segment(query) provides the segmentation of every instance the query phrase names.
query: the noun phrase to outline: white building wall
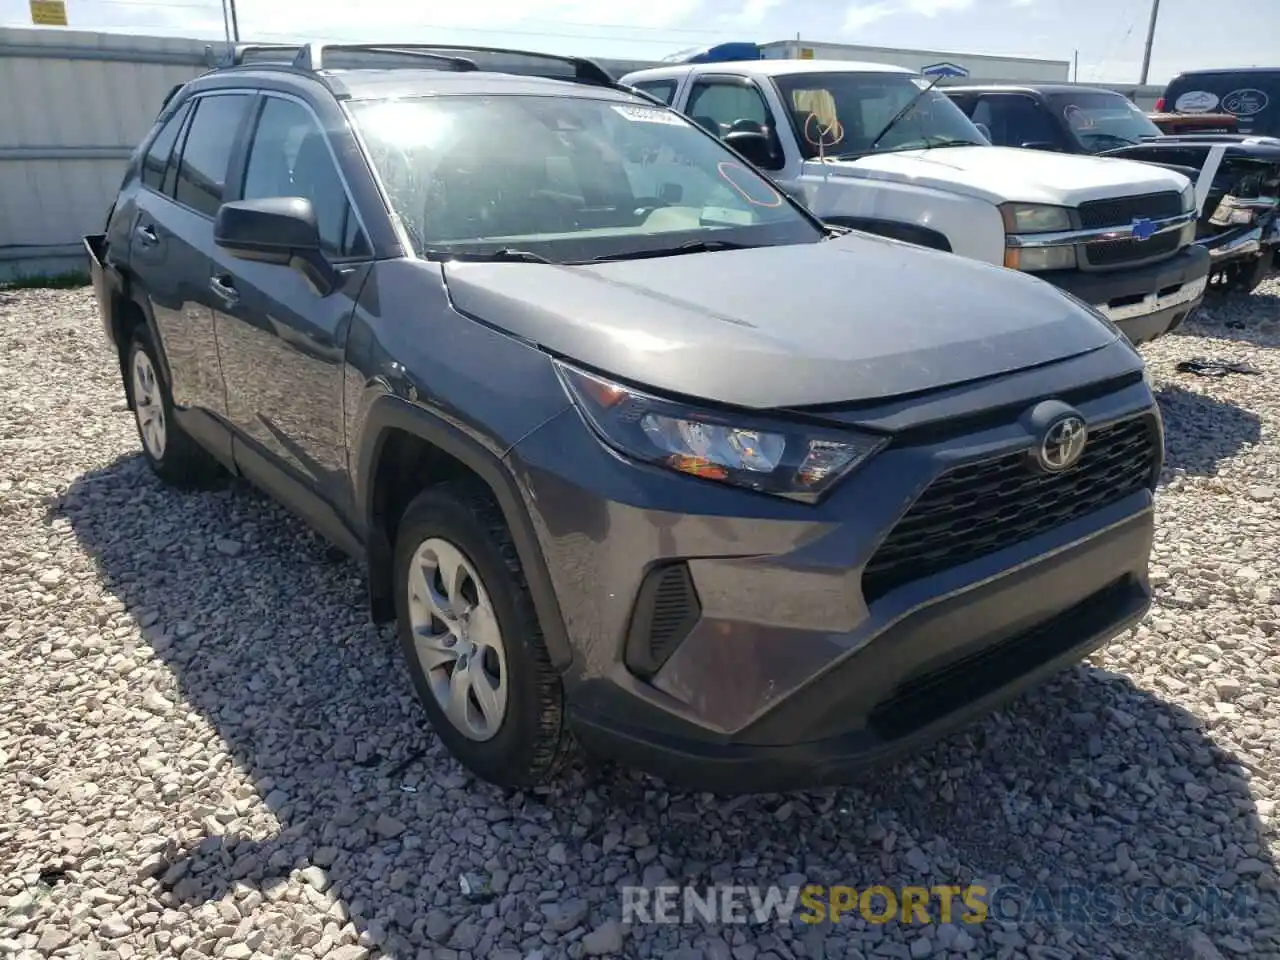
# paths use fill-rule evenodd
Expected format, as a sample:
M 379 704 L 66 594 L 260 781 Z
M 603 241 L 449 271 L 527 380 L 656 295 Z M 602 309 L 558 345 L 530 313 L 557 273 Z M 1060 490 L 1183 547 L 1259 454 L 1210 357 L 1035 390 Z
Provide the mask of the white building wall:
M 968 70 L 970 81 L 997 80 L 1015 82 L 1047 82 L 1069 80 L 1070 62 L 1064 61 L 980 55 L 941 51 L 917 50 L 792 40 L 774 42 L 761 45 L 765 58 L 839 59 L 884 63 L 918 71 L 926 67 L 940 63 L 954 64 Z

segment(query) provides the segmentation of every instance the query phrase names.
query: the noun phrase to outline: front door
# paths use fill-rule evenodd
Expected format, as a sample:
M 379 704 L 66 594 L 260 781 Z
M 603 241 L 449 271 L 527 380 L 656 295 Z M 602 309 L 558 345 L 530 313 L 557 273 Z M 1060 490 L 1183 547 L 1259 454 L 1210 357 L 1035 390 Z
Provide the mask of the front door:
M 239 198 L 302 197 L 311 201 L 317 217 L 323 249 L 342 277 L 339 287 L 326 295 L 319 294 L 299 272 L 289 267 L 234 258 L 221 249 L 214 249 L 207 280 L 218 301 L 214 320 L 227 385 L 228 415 L 237 433 L 237 460 L 243 470 L 268 487 L 290 486 L 279 493 L 293 494 L 297 483 L 343 516 L 351 506 L 343 409 L 345 348 L 355 303 L 373 262 L 369 242 L 342 180 L 327 135 L 309 105 L 285 95 L 264 93 L 257 106 Z

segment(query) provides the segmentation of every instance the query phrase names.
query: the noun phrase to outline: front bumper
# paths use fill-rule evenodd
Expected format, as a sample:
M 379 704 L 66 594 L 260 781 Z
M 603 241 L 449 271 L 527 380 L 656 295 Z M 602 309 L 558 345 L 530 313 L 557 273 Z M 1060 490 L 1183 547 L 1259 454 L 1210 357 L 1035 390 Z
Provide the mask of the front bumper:
M 1148 267 L 1104 272 L 1054 271 L 1036 275 L 1094 306 L 1117 325 L 1134 345 L 1152 340 L 1176 329 L 1203 300 L 1210 266 L 1210 253 L 1201 246 L 1194 243 L 1170 259 Z
M 1149 602 L 1147 571 L 1153 527 L 1151 491 L 1159 460 L 1121 497 L 1074 514 L 1056 500 L 1033 532 L 998 540 L 986 553 L 874 586 L 871 572 L 902 517 L 940 488 L 939 480 L 997 460 L 1023 465 L 1031 435 L 1020 419 L 982 417 L 981 425 L 892 445 L 840 484 L 820 505 L 794 503 L 625 461 L 603 448 L 571 409 L 522 440 L 508 458 L 531 514 L 573 652 L 563 676 L 572 722 L 585 747 L 686 786 L 730 793 L 841 783 L 866 766 L 930 740 L 1085 656 L 1141 618 Z M 1110 391 L 1065 391 L 1093 431 L 1142 418 L 1160 432 L 1150 391 L 1137 373 Z M 637 648 L 661 635 L 675 639 L 648 668 L 637 670 Z M 948 513 L 962 527 L 988 532 L 981 505 Z

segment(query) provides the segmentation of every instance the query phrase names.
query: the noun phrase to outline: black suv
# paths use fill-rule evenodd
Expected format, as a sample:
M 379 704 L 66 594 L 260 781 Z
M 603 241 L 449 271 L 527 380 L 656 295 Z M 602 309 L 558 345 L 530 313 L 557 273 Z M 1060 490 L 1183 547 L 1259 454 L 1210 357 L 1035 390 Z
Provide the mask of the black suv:
M 1036 278 L 912 245 L 826 227 L 716 138 L 586 61 L 480 48 L 309 45 L 289 50 L 248 50 L 173 94 L 131 164 L 103 235 L 86 237 L 97 293 L 147 459 L 165 481 L 199 486 L 230 470 L 267 490 L 364 563 L 374 618 L 395 620 L 416 688 L 440 738 L 469 769 L 500 785 L 534 784 L 554 774 L 575 743 L 690 785 L 731 791 L 838 782 L 860 764 L 935 735 L 1084 656 L 1143 616 L 1163 431 L 1139 354 L 1100 314 Z

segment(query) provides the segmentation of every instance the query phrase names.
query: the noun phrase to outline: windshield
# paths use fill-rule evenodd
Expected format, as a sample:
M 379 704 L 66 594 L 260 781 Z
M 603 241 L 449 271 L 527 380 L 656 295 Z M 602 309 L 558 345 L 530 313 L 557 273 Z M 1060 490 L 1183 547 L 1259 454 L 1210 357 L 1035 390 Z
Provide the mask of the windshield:
M 929 91 L 881 137 L 873 152 L 872 142 L 895 116 L 929 84 L 909 74 L 840 72 L 781 74 L 773 79 L 789 112 L 802 151 L 808 160 L 820 156 L 849 156 L 952 145 L 989 145 L 980 132 L 956 105 L 937 88 Z
M 442 97 L 356 102 L 350 108 L 395 210 L 422 256 L 491 254 L 511 258 L 514 251 L 563 263 L 711 246 L 750 246 L 819 241 L 823 230 L 718 142 L 671 110 L 626 102 L 573 97 L 502 95 Z
M 1142 137 L 1161 136 L 1161 131 L 1136 104 L 1119 94 L 1111 95 L 1099 93 L 1071 93 L 1067 94 L 1051 94 L 1046 97 L 1052 109 L 1064 119 L 1068 128 L 1079 144 L 1088 152 L 1097 152 L 1139 142 Z

